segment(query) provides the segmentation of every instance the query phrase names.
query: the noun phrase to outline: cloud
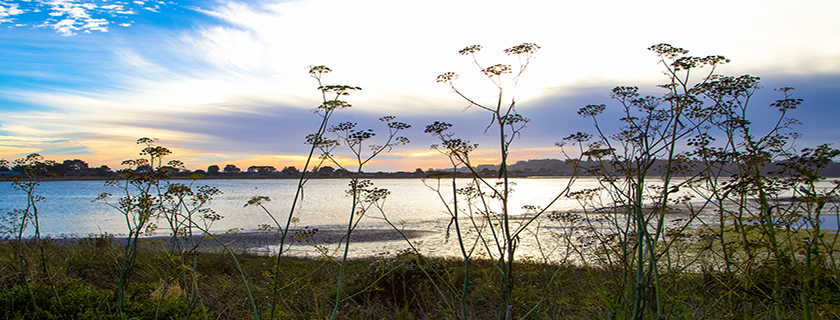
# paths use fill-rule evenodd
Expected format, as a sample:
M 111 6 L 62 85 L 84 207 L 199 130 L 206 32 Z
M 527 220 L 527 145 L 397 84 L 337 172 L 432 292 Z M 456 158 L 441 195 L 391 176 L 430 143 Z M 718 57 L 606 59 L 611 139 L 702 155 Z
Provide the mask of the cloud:
M 195 49 L 194 54 L 217 67 L 231 73 L 258 73 L 268 67 L 265 62 L 271 60 L 266 49 L 266 45 L 254 33 L 247 30 L 230 29 L 219 26 L 200 29 L 196 34 L 188 34 L 184 36 L 183 41 Z
M 98 7 L 92 3 L 79 3 L 67 0 L 55 0 L 48 2 L 50 9 L 49 15 L 55 17 L 67 17 L 50 26 L 64 36 L 76 35 L 75 31 L 82 30 L 89 32 L 91 30 L 107 32 L 107 27 L 102 26 L 108 24 L 107 20 L 103 19 L 92 19 L 90 12 Z
M 5 2 L 0 2 L 0 23 L 8 22 L 12 22 L 16 19 L 10 17 L 22 14 L 25 11 L 19 10 L 19 4 L 15 3 L 9 4 L 3 3 Z
M 311 130 L 310 122 L 318 122 L 308 111 L 320 103 L 316 82 L 306 74 L 308 64 L 324 64 L 336 70 L 324 77 L 325 83 L 360 86 L 364 89 L 346 98 L 355 108 L 337 114 L 336 120 L 352 120 L 375 126 L 376 117 L 394 114 L 419 127 L 434 120 L 451 120 L 467 138 L 482 144 L 496 140 L 483 132 L 490 118 L 472 107 L 447 87 L 434 81 L 437 75 L 449 71 L 459 72 L 458 89 L 482 103 L 493 104 L 499 93 L 481 74 L 471 59 L 456 52 L 467 45 L 482 44 L 486 48 L 477 56 L 482 65 L 518 62 L 502 53 L 503 49 L 525 41 L 543 46 L 516 88 L 519 111 L 533 119 L 519 146 L 533 150 L 550 146 L 565 135 L 582 129 L 584 124 L 573 112 L 586 103 L 609 103 L 608 90 L 614 85 L 636 85 L 651 88 L 662 79 L 656 56 L 644 48 L 663 41 L 693 50 L 696 55 L 722 54 L 734 60 L 718 70 L 727 74 L 840 74 L 840 43 L 833 41 L 840 29 L 831 15 L 840 5 L 815 1 L 793 4 L 782 1 L 709 1 L 704 6 L 726 8 L 715 13 L 715 19 L 726 24 L 709 23 L 705 14 L 682 15 L 678 28 L 666 18 L 679 3 L 661 0 L 639 3 L 611 2 L 599 3 L 525 0 L 515 3 L 505 1 L 459 2 L 436 0 L 414 3 L 373 0 L 346 1 L 330 0 L 264 2 L 216 1 L 175 14 L 176 5 L 150 1 L 120 2 L 100 6 L 79 1 L 57 0 L 26 9 L 0 4 L 0 21 L 40 9 L 53 16 L 41 24 L 65 35 L 108 30 L 111 22 L 137 32 L 115 31 L 100 40 L 79 36 L 34 48 L 64 53 L 65 57 L 33 61 L 31 70 L 46 65 L 43 72 L 57 72 L 42 77 L 30 70 L 28 76 L 38 80 L 47 79 L 67 85 L 49 88 L 53 83 L 4 90 L 4 98 L 39 110 L 6 114 L 4 129 L 13 128 L 19 135 L 72 137 L 77 143 L 104 141 L 106 132 L 126 141 L 152 134 L 188 151 L 198 162 L 202 152 L 213 156 L 229 152 L 244 160 L 277 154 L 293 154 L 301 148 L 301 138 Z M 398 164 L 427 159 L 398 152 L 403 159 L 382 159 L 380 163 Z M 153 24 L 148 8 L 179 25 Z M 107 148 L 92 147 L 92 152 L 114 153 Z M 119 16 L 131 16 L 139 22 L 122 22 Z M 52 70 L 65 66 L 79 66 L 61 71 Z M 490 153 L 480 159 L 496 161 Z M 415 143 L 434 143 L 421 137 Z M 93 47 L 84 51 L 74 47 Z
M 644 49 L 661 41 L 696 50 L 697 55 L 724 54 L 740 64 L 726 69 L 742 72 L 757 72 L 782 68 L 790 72 L 819 73 L 840 72 L 840 49 L 831 41 L 822 41 L 840 32 L 840 28 L 824 10 L 781 2 L 744 2 L 714 1 L 709 5 L 726 4 L 728 10 L 716 13 L 729 24 L 707 24 L 704 15 L 686 15 L 681 22 L 682 28 L 672 28 L 662 19 L 675 4 L 669 2 L 601 4 L 578 2 L 572 4 L 546 1 L 526 1 L 515 4 L 496 1 L 483 2 L 481 6 L 443 1 L 434 1 L 408 5 L 376 0 L 354 1 L 313 0 L 307 1 L 250 4 L 228 1 L 214 7 L 194 10 L 221 19 L 230 24 L 205 28 L 187 36 L 193 54 L 229 73 L 247 73 L 259 69 L 257 75 L 271 73 L 294 93 L 302 89 L 291 78 L 302 63 L 326 64 L 346 75 L 336 78 L 338 82 L 357 85 L 380 94 L 373 95 L 361 94 L 358 99 L 360 108 L 400 110 L 400 104 L 413 111 L 420 100 L 433 108 L 450 109 L 454 104 L 428 97 L 441 97 L 441 87 L 432 80 L 440 73 L 453 70 L 462 75 L 461 88 L 472 95 L 493 96 L 469 59 L 457 56 L 456 51 L 467 45 L 481 42 L 486 48 L 479 57 L 483 63 L 512 62 L 501 54 L 502 49 L 524 41 L 535 42 L 543 46 L 532 68 L 519 86 L 518 95 L 521 100 L 553 93 L 543 90 L 560 84 L 588 82 L 592 85 L 617 81 L 640 80 L 650 83 L 660 76 L 656 56 Z M 766 46 L 779 37 L 794 41 L 780 48 Z M 745 37 L 746 30 L 763 30 L 766 26 L 775 32 L 751 32 Z M 776 21 L 787 21 L 781 28 Z M 809 34 L 804 39 L 797 34 Z
M 31 145 L 39 143 L 51 143 L 61 141 L 64 139 L 47 138 L 29 137 L 5 136 L 0 135 L 0 144 L 8 145 L 12 144 L 15 145 Z
M 99 5 L 92 1 L 76 0 L 42 0 L 40 1 L 28 1 L 21 3 L 6 4 L 0 1 L 0 23 L 11 22 L 18 20 L 25 20 L 29 23 L 16 23 L 14 27 L 31 26 L 38 28 L 49 28 L 64 36 L 75 36 L 78 32 L 91 33 L 91 31 L 108 32 L 108 25 L 124 18 L 137 14 L 136 8 L 126 7 L 136 3 L 114 3 Z M 158 13 L 162 5 L 167 6 L 166 3 L 159 3 L 152 8 Z M 118 24 L 125 27 L 131 24 L 125 23 Z M 46 12 L 47 19 L 43 18 L 42 12 Z M 9 18 L 16 15 L 16 18 Z
M 161 71 L 161 69 L 138 54 L 126 48 L 115 51 L 119 60 L 124 63 L 126 67 L 133 68 L 140 68 L 150 72 Z

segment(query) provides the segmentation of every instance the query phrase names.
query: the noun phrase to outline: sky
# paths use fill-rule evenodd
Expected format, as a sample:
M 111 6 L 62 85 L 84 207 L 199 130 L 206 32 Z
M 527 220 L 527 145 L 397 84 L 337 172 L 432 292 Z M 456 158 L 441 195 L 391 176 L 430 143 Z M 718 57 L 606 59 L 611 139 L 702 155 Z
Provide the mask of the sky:
M 371 0 L 231 1 L 148 1 L 0 0 L 0 158 L 11 160 L 36 152 L 51 160 L 83 159 L 93 166 L 121 167 L 121 160 L 138 158 L 137 138 L 154 136 L 190 169 L 205 169 L 210 165 L 234 164 L 243 169 L 251 165 L 300 166 L 308 148 L 303 142 L 306 135 L 315 131 L 321 120 L 311 111 L 321 103 L 316 81 L 309 76 L 307 65 L 326 65 L 334 71 L 324 77 L 324 83 L 358 86 L 364 89 L 346 98 L 354 107 L 336 112 L 332 122 L 352 121 L 384 133 L 378 118 L 389 115 L 414 126 L 403 134 L 412 141 L 376 158 L 364 171 L 390 171 L 448 167 L 448 160 L 428 147 L 436 141 L 422 130 L 433 121 L 449 121 L 457 135 L 480 145 L 474 156 L 475 163 L 497 163 L 499 159 L 494 132 L 485 132 L 491 114 L 473 107 L 435 78 L 450 70 L 461 75 L 455 86 L 477 101 L 491 103 L 499 97 L 469 57 L 457 54 L 463 47 L 479 44 L 485 48 L 476 56 L 483 65 L 518 63 L 501 51 L 527 41 L 541 46 L 515 90 L 517 110 L 532 120 L 512 146 L 512 160 L 563 158 L 555 142 L 577 131 L 593 132 L 591 123 L 575 113 L 586 104 L 607 104 L 609 117 L 619 106 L 609 98 L 609 89 L 621 85 L 639 86 L 644 94 L 664 94 L 656 85 L 665 81 L 657 56 L 645 48 L 662 42 L 690 50 L 690 56 L 723 55 L 732 60 L 715 71 L 727 75 L 749 74 L 761 77 L 763 87 L 754 98 L 751 115 L 758 130 L 777 116 L 769 104 L 782 96 L 772 88 L 795 86 L 795 97 L 806 100 L 792 115 L 801 121 L 799 146 L 808 147 L 840 141 L 840 25 L 838 1 L 712 0 L 568 1 L 564 0 L 472 1 L 442 0 L 413 1 Z

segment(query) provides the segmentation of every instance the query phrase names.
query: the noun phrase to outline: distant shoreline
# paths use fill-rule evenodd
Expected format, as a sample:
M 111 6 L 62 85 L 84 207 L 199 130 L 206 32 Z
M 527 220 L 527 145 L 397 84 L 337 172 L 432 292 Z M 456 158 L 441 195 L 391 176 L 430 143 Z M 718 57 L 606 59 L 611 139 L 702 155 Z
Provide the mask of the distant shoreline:
M 195 179 L 190 177 L 177 176 L 165 178 L 161 180 L 296 180 L 300 177 L 292 177 L 274 176 L 264 177 L 242 176 L 214 176 Z M 106 181 L 110 178 L 102 177 L 39 177 L 38 181 Z M 437 177 L 430 176 L 422 177 L 389 176 L 385 175 L 376 175 L 372 176 L 364 175 L 359 178 L 370 179 L 436 179 Z M 509 178 L 544 179 L 558 179 L 569 178 L 572 176 L 517 176 Z M 307 177 L 307 179 L 322 180 L 337 180 L 348 179 L 348 177 Z M 14 177 L 0 177 L 0 181 L 15 181 Z M 466 175 L 459 175 L 458 178 L 469 178 L 472 176 Z M 594 176 L 577 176 L 580 177 L 596 177 Z M 115 180 L 125 180 L 122 177 Z
M 160 180 L 296 180 L 300 177 L 272 176 L 214 176 L 198 178 L 198 179 L 186 176 L 173 176 Z M 37 180 L 41 182 L 46 181 L 106 181 L 112 178 L 102 177 L 39 177 Z M 364 174 L 359 178 L 370 179 L 437 179 L 437 176 L 426 176 L 422 177 L 412 176 L 390 176 L 387 174 Z M 508 178 L 525 179 L 567 179 L 573 176 L 562 175 L 552 176 L 532 175 L 534 176 L 512 176 Z M 332 176 L 328 177 L 318 176 L 306 177 L 306 179 L 323 180 L 338 180 L 347 179 L 350 177 L 338 177 Z M 15 177 L 9 176 L 4 177 L 0 177 L 0 182 L 10 182 L 15 181 Z M 590 175 L 580 175 L 575 178 L 598 178 L 598 176 Z M 471 178 L 470 174 L 459 174 L 457 178 Z M 824 179 L 835 179 L 840 178 L 840 176 L 825 176 Z M 659 177 L 658 175 L 649 175 L 648 177 L 654 178 Z M 482 177 L 488 179 L 494 179 L 494 177 Z M 115 179 L 119 181 L 126 179 L 120 178 Z M 451 177 L 439 177 L 447 179 Z

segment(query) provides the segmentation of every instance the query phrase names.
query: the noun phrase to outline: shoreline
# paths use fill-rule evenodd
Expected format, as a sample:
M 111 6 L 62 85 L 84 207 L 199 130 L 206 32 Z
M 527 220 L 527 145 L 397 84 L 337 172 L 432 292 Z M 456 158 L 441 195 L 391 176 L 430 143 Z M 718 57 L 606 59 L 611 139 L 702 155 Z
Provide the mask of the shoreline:
M 281 234 L 276 231 L 265 232 L 257 231 L 245 231 L 233 233 L 210 233 L 206 235 L 195 235 L 191 237 L 201 243 L 196 247 L 199 251 L 218 250 L 222 248 L 220 242 L 235 252 L 244 252 L 255 253 L 254 249 L 279 245 Z M 345 240 L 346 230 L 309 228 L 299 228 L 288 231 L 286 243 L 291 246 L 308 246 L 336 244 Z M 42 237 L 41 240 L 56 245 L 70 245 L 91 241 L 94 245 L 106 236 L 112 245 L 124 245 L 128 237 L 123 235 L 106 234 L 92 234 L 85 236 L 76 235 L 50 236 Z M 351 243 L 364 243 L 398 241 L 406 241 L 399 232 L 392 229 L 355 229 L 351 235 Z M 171 241 L 172 236 L 166 235 L 139 236 L 140 243 L 149 248 L 157 247 Z M 438 233 L 433 231 L 414 229 L 400 231 L 410 240 L 422 238 Z M 0 242 L 10 242 L 17 241 L 13 237 L 0 240 Z M 26 237 L 23 241 L 28 242 L 34 241 L 35 237 Z M 187 240 L 185 236 L 180 238 Z

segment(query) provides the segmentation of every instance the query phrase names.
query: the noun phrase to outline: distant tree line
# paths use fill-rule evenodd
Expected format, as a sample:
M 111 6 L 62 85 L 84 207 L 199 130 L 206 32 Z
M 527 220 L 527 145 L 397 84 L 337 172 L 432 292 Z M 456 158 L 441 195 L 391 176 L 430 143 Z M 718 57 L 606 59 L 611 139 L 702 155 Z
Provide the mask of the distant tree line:
M 211 165 L 205 170 L 191 170 L 168 166 L 163 166 L 162 169 L 166 171 L 170 177 L 243 178 L 299 178 L 301 171 L 293 166 L 288 166 L 279 170 L 273 166 L 266 166 L 254 165 L 243 170 L 232 164 L 227 164 L 223 168 L 218 165 Z M 71 178 L 87 179 L 111 178 L 117 176 L 117 172 L 105 165 L 91 168 L 87 162 L 79 159 L 74 159 L 61 162 L 46 161 L 46 166 L 39 175 L 44 178 Z M 346 171 L 328 166 L 319 166 L 309 172 L 313 178 L 346 177 Z M 20 175 L 24 171 L 23 166 L 3 161 L 0 165 L 0 180 L 13 178 Z M 386 172 L 364 173 L 365 177 L 426 177 L 425 171 L 418 169 L 413 172 Z M 152 169 L 148 164 L 138 166 L 135 171 L 148 171 Z
M 272 166 L 264 166 L 254 165 L 243 170 L 232 164 L 228 164 L 223 167 L 216 165 L 211 165 L 205 170 L 191 170 L 172 167 L 167 168 L 170 176 L 187 178 L 194 175 L 198 175 L 209 178 L 293 178 L 300 177 L 300 170 L 293 166 L 288 166 L 279 170 Z M 509 166 L 509 176 L 514 177 L 549 176 L 570 176 L 574 174 L 575 166 L 573 162 L 554 159 L 534 159 L 520 161 Z M 51 162 L 42 176 L 61 178 L 111 178 L 117 173 L 106 165 L 91 167 L 85 161 L 78 159 Z M 364 173 L 364 177 L 399 178 L 420 178 L 450 176 L 453 171 L 430 169 L 426 171 L 419 168 L 411 172 L 372 172 Z M 310 171 L 312 178 L 319 178 L 346 177 L 346 171 L 328 166 L 320 166 Z M 0 179 L 18 176 L 22 171 L 22 167 L 18 165 L 0 165 Z M 499 167 L 495 165 L 478 165 L 475 172 L 482 177 L 491 177 L 499 175 Z M 578 167 L 577 176 L 589 176 L 600 163 L 596 161 L 582 161 Z M 840 163 L 830 163 L 820 173 L 828 177 L 840 177 Z M 703 166 L 695 166 L 689 161 L 681 165 L 684 174 L 689 175 Z M 764 169 L 764 173 L 769 174 L 778 169 L 773 164 Z M 456 174 L 460 177 L 468 177 L 473 174 L 463 169 Z M 663 167 L 665 162 L 657 161 L 653 163 L 654 168 Z M 137 168 L 137 170 L 150 170 L 150 166 L 146 165 Z
M 98 167 L 91 167 L 85 161 L 76 159 L 59 162 L 47 161 L 48 166 L 44 172 L 44 176 L 65 177 L 112 177 L 115 173 L 106 165 L 102 165 Z M 0 165 L 0 176 L 15 176 L 23 172 L 23 165 L 10 165 Z

